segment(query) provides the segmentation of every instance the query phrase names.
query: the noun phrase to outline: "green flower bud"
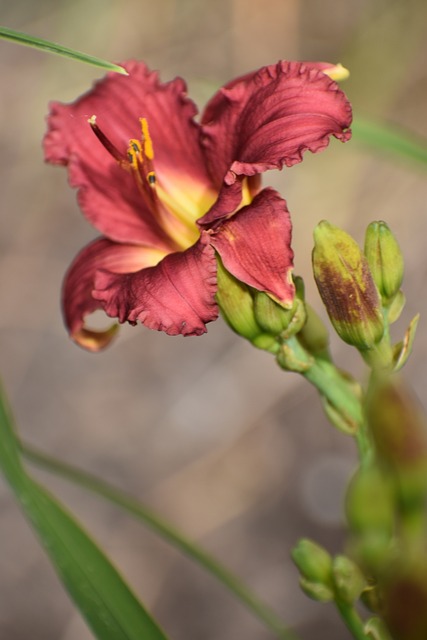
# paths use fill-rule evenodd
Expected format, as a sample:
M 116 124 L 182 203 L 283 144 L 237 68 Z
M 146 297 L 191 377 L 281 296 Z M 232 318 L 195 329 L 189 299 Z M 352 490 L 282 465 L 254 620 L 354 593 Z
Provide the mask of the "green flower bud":
M 217 278 L 218 288 L 216 298 L 222 314 L 224 318 L 232 329 L 240 335 L 250 340 L 263 333 L 262 329 L 255 320 L 253 299 L 249 288 L 231 275 L 224 267 L 221 260 L 217 257 Z
M 380 221 L 371 223 L 366 230 L 364 250 L 365 255 L 368 261 L 372 276 L 384 303 L 386 307 L 399 291 L 403 279 L 404 265 L 403 257 L 398 244 L 393 234 L 385 222 Z
M 331 579 L 332 559 L 329 553 L 322 547 L 313 541 L 304 538 L 298 541 L 291 553 L 292 559 L 302 575 L 302 577 L 311 582 L 331 585 Z
M 385 474 L 378 466 L 371 465 L 365 468 L 360 468 L 353 477 L 348 488 L 346 498 L 346 514 L 349 525 L 353 532 L 357 533 L 378 530 L 383 532 L 390 537 L 394 528 L 395 519 L 394 486 L 390 476 Z
M 286 309 L 277 303 L 264 292 L 258 291 L 253 291 L 254 309 L 254 314 L 255 320 L 259 326 L 263 329 L 265 333 L 275 336 L 279 335 L 293 323 L 297 308 L 297 302 L 301 303 L 296 298 L 292 309 Z
M 307 303 L 305 303 L 306 321 L 304 325 L 298 334 L 298 339 L 308 352 L 313 356 L 325 359 L 330 360 L 329 347 L 329 334 L 327 329 L 320 317 L 312 307 Z
M 333 560 L 332 572 L 336 596 L 342 601 L 348 604 L 351 604 L 358 600 L 367 583 L 366 579 L 357 565 L 346 556 L 338 555 Z
M 378 571 L 389 562 L 394 553 L 394 536 L 396 509 L 393 478 L 377 466 L 372 466 L 365 468 L 360 468 L 353 477 L 348 488 L 346 498 L 346 514 L 349 526 L 352 532 L 351 544 L 352 556 L 356 558 L 371 571 Z
M 389 467 L 397 483 L 400 500 L 407 506 L 413 505 L 423 507 L 427 494 L 427 419 L 417 400 L 399 380 L 391 377 L 375 380 L 371 386 L 366 409 L 369 426 L 375 443 L 378 456 L 381 461 Z
M 314 234 L 315 244 L 313 252 L 313 267 L 314 275 L 319 292 L 335 330 L 344 341 L 362 350 L 370 349 L 380 341 L 384 332 L 384 325 L 380 298 L 365 257 L 356 242 L 346 232 L 323 220 L 316 228 Z
M 314 600 L 321 602 L 331 602 L 334 598 L 334 594 L 333 589 L 324 584 L 320 583 L 312 582 L 308 580 L 301 576 L 299 583 L 302 590 L 308 597 Z

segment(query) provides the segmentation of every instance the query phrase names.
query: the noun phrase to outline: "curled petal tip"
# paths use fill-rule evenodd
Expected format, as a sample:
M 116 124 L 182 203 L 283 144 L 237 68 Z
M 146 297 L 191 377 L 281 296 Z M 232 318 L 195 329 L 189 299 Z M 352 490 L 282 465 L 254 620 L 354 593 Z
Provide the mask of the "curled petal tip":
M 83 328 L 70 335 L 74 342 L 84 349 L 91 352 L 97 352 L 102 350 L 108 346 L 114 338 L 119 328 L 119 325 L 115 324 L 105 331 L 99 331 Z
M 340 63 L 335 65 L 328 68 L 323 69 L 323 73 L 327 75 L 333 80 L 339 82 L 347 79 L 350 75 L 350 71 L 346 68 Z

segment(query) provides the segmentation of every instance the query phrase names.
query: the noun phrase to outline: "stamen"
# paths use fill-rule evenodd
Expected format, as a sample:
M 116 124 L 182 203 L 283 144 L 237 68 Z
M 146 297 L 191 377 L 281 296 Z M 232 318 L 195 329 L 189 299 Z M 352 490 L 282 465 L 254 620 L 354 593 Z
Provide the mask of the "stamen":
M 136 139 L 130 139 L 127 154 L 130 165 L 134 170 L 138 170 L 139 164 L 142 164 L 144 159 L 142 151 L 142 147 L 140 141 Z
M 149 132 L 147 118 L 140 118 L 140 121 L 142 133 L 142 140 L 144 144 L 144 152 L 147 159 L 152 160 L 154 159 L 154 152 L 152 140 Z
M 148 185 L 154 192 L 156 189 L 156 177 L 153 167 L 154 150 L 152 140 L 149 132 L 148 123 L 146 118 L 140 118 L 141 130 L 141 140 L 135 139 L 130 139 L 128 144 L 126 156 L 120 152 L 99 127 L 96 120 L 96 115 L 92 115 L 88 120 L 89 125 L 96 136 L 103 146 L 118 163 L 123 168 L 127 170 L 132 170 L 137 183 L 142 191 L 154 203 L 155 194 L 146 191 Z
M 96 115 L 92 115 L 88 120 L 92 130 L 96 136 L 113 158 L 121 164 L 126 163 L 126 159 L 123 155 L 107 137 L 102 131 L 99 127 L 96 122 Z

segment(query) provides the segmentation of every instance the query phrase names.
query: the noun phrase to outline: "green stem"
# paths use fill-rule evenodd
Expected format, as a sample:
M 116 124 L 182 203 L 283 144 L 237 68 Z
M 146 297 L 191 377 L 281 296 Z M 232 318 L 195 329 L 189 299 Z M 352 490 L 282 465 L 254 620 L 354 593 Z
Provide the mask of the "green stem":
M 187 539 L 179 532 L 137 501 L 92 475 L 84 472 L 43 453 L 39 452 L 29 445 L 22 444 L 22 453 L 31 462 L 51 472 L 61 476 L 101 496 L 130 513 L 147 525 L 160 536 L 200 565 L 224 585 L 261 621 L 282 640 L 298 640 L 297 636 L 285 626 L 280 617 L 259 599 L 234 575 L 214 558 L 192 542 Z
M 349 382 L 345 379 L 331 362 L 324 360 L 317 359 L 309 369 L 301 374 L 317 388 L 320 393 L 327 401 L 347 427 L 346 432 L 353 434 L 357 433 L 364 421 L 361 403 L 352 388 Z
M 366 634 L 364 628 L 364 624 L 362 620 L 357 612 L 353 606 L 343 602 L 337 598 L 336 605 L 338 610 L 344 622 L 351 633 L 356 640 L 369 640 L 369 638 Z
M 363 467 L 369 466 L 373 460 L 374 454 L 373 444 L 371 440 L 366 422 L 360 425 L 355 435 L 355 437 L 358 449 L 360 465 Z

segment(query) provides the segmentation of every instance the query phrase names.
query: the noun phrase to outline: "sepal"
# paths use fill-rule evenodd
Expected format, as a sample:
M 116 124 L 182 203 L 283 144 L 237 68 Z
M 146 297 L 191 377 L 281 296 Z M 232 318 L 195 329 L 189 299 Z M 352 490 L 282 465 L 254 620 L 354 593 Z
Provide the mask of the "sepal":
M 417 314 L 410 323 L 405 333 L 404 339 L 393 347 L 393 371 L 397 372 L 405 365 L 412 351 L 413 344 L 420 315 Z

